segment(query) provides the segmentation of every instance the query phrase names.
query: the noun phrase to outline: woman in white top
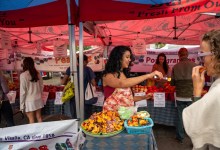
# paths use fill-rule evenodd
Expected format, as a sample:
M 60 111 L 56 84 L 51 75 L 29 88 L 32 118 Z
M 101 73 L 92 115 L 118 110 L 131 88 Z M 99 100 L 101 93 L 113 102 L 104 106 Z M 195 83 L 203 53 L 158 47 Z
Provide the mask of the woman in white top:
M 20 110 L 21 110 L 27 113 L 26 114 L 29 120 L 29 123 L 34 123 L 35 121 L 35 117 L 36 117 L 38 122 L 42 122 L 41 112 L 41 108 L 45 107 L 44 106 L 42 99 L 43 85 L 42 79 L 39 72 L 36 69 L 34 65 L 34 60 L 30 57 L 26 57 L 23 61 L 23 71 L 24 71 L 20 76 Z
M 205 76 L 204 78 L 205 71 L 201 72 L 200 70 L 203 66 L 197 66 L 193 68 L 192 73 L 193 85 L 194 89 L 193 93 L 194 95 L 193 100 L 198 100 L 188 107 L 184 109 L 183 114 L 183 121 L 185 129 L 187 133 L 190 137 L 192 141 L 193 145 L 193 150 L 220 150 L 220 30 L 213 30 L 206 33 L 203 37 L 201 43 L 201 49 L 198 55 L 201 61 L 206 69 L 207 75 L 210 76 L 215 77 L 216 79 L 211 86 L 208 92 L 201 98 L 203 88 L 205 81 Z

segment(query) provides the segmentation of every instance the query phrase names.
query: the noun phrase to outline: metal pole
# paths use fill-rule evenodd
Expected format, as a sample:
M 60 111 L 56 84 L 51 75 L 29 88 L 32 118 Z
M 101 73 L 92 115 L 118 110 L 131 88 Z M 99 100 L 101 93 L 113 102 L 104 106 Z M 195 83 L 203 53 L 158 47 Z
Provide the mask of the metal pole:
M 70 66 L 71 78 L 71 82 L 75 81 L 74 82 L 75 94 L 75 100 L 76 108 L 77 118 L 80 118 L 79 101 L 79 97 L 78 80 L 77 67 L 76 63 L 77 65 L 76 59 L 77 61 L 76 54 L 75 37 L 75 25 L 72 24 L 71 19 L 70 2 L 70 0 L 65 1 L 67 2 L 68 14 L 68 22 L 69 36 L 69 40 L 70 56 Z
M 83 23 L 81 22 L 79 22 L 79 75 L 80 79 L 79 77 L 80 83 L 80 114 L 81 118 L 80 123 L 84 120 L 84 73 L 83 58 Z

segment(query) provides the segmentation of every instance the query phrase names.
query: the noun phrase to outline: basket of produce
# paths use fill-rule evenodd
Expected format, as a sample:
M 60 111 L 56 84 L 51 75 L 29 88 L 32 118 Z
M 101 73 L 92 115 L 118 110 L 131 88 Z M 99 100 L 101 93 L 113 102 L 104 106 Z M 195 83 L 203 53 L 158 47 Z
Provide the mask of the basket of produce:
M 143 118 L 137 116 L 139 115 L 133 115 L 132 117 L 124 122 L 124 126 L 129 134 L 151 134 L 152 130 L 152 128 L 154 124 L 152 119 L 147 117 Z
M 150 118 L 150 114 L 146 111 L 140 111 L 136 113 L 137 117 L 140 118 Z
M 90 118 L 86 120 L 81 123 L 81 127 L 84 133 L 90 136 L 97 137 L 110 137 L 118 134 L 124 130 L 124 126 L 123 125 L 124 121 L 120 119 L 118 112 L 108 111 L 103 111 L 101 112 L 92 114 Z

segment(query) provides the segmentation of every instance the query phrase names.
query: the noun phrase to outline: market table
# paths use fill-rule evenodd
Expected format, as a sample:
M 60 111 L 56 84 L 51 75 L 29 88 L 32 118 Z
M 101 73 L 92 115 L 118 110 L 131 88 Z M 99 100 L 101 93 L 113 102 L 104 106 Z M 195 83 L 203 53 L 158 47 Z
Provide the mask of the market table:
M 137 150 L 141 149 L 150 150 L 158 150 L 156 142 L 154 136 L 153 132 L 150 134 L 128 134 L 125 129 L 124 131 L 119 134 L 112 137 L 99 138 L 97 137 L 86 136 L 86 140 L 82 149 L 85 150 L 121 150 L 125 149 L 128 150 L 132 150 L 137 149 Z
M 154 123 L 161 124 L 169 126 L 175 126 L 177 114 L 177 110 L 175 106 L 175 101 L 167 101 L 166 99 L 165 106 L 166 107 L 154 107 L 154 102 L 152 101 L 148 101 L 147 103 L 147 107 L 142 107 L 138 108 L 138 111 L 145 110 L 146 110 L 150 113 L 150 117 L 153 119 Z
M 152 120 L 153 118 L 154 123 L 170 126 L 175 126 L 176 121 L 176 117 L 177 111 L 175 105 L 175 101 L 166 100 L 165 103 L 165 107 L 154 107 L 154 101 L 149 101 L 148 99 L 147 103 L 147 107 L 140 107 L 137 111 L 146 110 L 150 113 Z M 44 111 L 41 113 L 49 115 L 50 114 L 65 114 L 64 108 L 63 105 L 54 105 L 54 99 L 48 99 L 46 104 L 44 108 L 42 110 Z M 97 104 L 94 105 L 92 109 L 92 112 L 98 112 L 102 111 L 102 107 L 104 99 L 104 97 L 103 93 L 99 92 L 98 95 L 99 100 L 98 100 Z
M 176 109 L 175 105 L 174 96 L 171 96 L 171 94 L 166 97 L 165 106 L 166 107 L 154 107 L 154 101 L 152 100 L 148 100 L 147 103 L 147 108 L 146 106 L 142 107 L 139 107 L 138 111 L 145 110 L 146 110 L 150 113 L 152 120 L 153 118 L 154 123 L 170 126 L 175 126 L 176 122 L 177 109 Z M 98 97 L 98 101 L 93 107 L 92 111 L 94 112 L 98 112 L 102 111 L 102 108 L 104 100 L 104 96 L 102 92 L 97 92 Z

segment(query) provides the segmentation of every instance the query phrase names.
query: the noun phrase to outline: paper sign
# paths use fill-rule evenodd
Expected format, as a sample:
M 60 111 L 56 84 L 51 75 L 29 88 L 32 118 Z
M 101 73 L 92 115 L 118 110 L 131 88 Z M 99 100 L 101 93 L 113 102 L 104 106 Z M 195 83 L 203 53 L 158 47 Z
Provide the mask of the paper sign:
M 7 55 L 8 51 L 7 49 L 1 49 L 0 47 L 0 60 L 5 59 L 6 59 L 8 54 Z
M 7 94 L 8 100 L 9 98 L 10 103 L 15 103 L 16 95 L 16 91 L 9 91 L 9 93 Z
M 137 55 L 146 55 L 147 51 L 146 50 L 146 43 L 144 39 L 137 38 L 136 40 L 132 41 L 132 49 L 134 54 Z
M 145 99 L 142 100 L 137 102 L 135 102 L 136 106 L 141 107 L 147 107 L 147 100 Z
M 65 42 L 59 39 L 57 40 L 55 40 L 54 43 L 54 57 L 66 57 L 67 55 L 67 46 Z
M 11 45 L 10 34 L 8 32 L 0 31 L 0 48 L 5 49 L 11 49 L 12 48 Z
M 49 92 L 43 92 L 42 95 L 42 99 L 44 103 L 45 106 L 48 98 Z
M 99 106 L 103 106 L 104 102 L 104 93 L 102 92 L 96 92 L 98 99 L 97 103 L 96 103 L 92 105 Z
M 141 107 L 147 107 L 147 101 L 148 100 L 145 99 L 135 102 L 136 106 Z M 135 93 L 134 96 L 144 96 L 147 94 L 144 92 L 138 92 L 140 93 Z
M 154 93 L 153 98 L 154 96 L 154 107 L 165 107 L 165 93 L 163 92 L 158 92 Z
M 63 103 L 61 99 L 62 97 L 63 92 L 56 92 L 56 95 L 54 103 L 56 105 L 62 105 Z

